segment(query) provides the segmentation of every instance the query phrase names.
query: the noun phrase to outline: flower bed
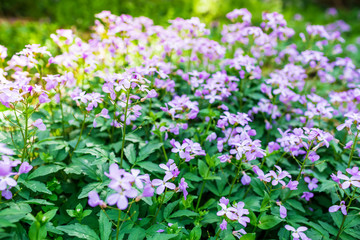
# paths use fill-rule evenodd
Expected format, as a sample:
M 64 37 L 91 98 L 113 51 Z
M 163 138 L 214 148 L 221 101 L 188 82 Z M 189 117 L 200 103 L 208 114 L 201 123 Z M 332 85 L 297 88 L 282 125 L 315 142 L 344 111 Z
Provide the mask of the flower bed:
M 280 13 L 263 13 L 261 25 L 252 25 L 250 12 L 245 9 L 237 9 L 227 14 L 229 24 L 222 26 L 220 36 L 215 35 L 197 18 L 171 20 L 168 27 L 154 25 L 151 19 L 126 15 L 116 16 L 107 11 L 97 14 L 90 40 L 85 41 L 74 35 L 71 30 L 60 29 L 50 36 L 59 51 L 51 54 L 47 48 L 34 44 L 12 56 L 7 56 L 6 47 L 0 46 L 1 155 L 0 168 L 0 237 L 15 239 L 224 239 L 358 239 L 360 218 L 358 201 L 360 184 L 358 141 L 359 131 L 360 71 L 343 51 L 344 43 L 341 33 L 349 30 L 349 26 L 340 20 L 325 26 L 305 24 L 295 32 Z M 351 45 L 349 49 L 356 52 L 356 45 Z M 337 15 L 333 8 L 328 14 Z

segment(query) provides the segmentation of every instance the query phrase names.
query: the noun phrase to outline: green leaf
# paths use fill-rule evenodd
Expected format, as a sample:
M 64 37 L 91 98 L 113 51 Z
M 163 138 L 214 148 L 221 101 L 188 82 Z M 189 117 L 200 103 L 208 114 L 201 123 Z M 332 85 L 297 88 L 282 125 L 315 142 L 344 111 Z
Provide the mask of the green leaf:
M 258 226 L 261 229 L 265 230 L 270 229 L 274 227 L 282 221 L 279 217 L 270 215 L 264 215 L 260 218 Z
M 264 192 L 264 197 L 262 203 L 261 202 L 260 212 L 263 212 L 266 211 L 269 207 L 270 209 L 270 205 L 268 205 L 269 201 L 270 201 L 270 197 L 268 193 L 265 190 Z
M 248 233 L 244 235 L 239 239 L 242 240 L 255 240 L 256 238 L 256 234 L 254 233 Z
M 29 213 L 30 213 L 32 209 L 31 208 L 28 204 L 21 203 L 19 204 L 11 204 L 9 208 L 4 209 L 0 211 L 0 219 L 8 222 L 13 223 L 17 222 L 23 218 Z
M 56 209 L 53 209 L 49 211 L 48 211 L 43 215 L 44 219 L 44 222 L 48 222 L 52 220 L 55 216 L 58 209 L 59 208 L 54 208 Z
M 341 224 L 343 219 L 343 215 L 339 212 L 334 212 L 330 213 L 330 214 L 334 221 L 337 226 L 340 227 Z
M 100 211 L 99 225 L 100 235 L 100 239 L 103 240 L 109 240 L 109 239 L 111 232 L 111 223 L 103 211 Z
M 331 190 L 335 190 L 336 188 L 336 183 L 335 185 L 334 181 L 324 180 L 320 186 L 319 192 L 329 192 Z
M 132 228 L 128 238 L 128 240 L 141 240 L 145 238 L 146 234 L 145 235 L 145 230 L 139 227 L 135 227 L 137 228 Z
M 327 223 L 322 221 L 318 221 L 321 226 L 325 229 L 331 234 L 335 236 L 337 235 L 338 231 L 338 229 L 337 229 L 331 225 Z
M 145 147 L 141 148 L 139 154 L 138 159 L 137 157 L 137 162 L 143 161 L 144 160 L 151 154 L 158 149 L 164 144 L 162 143 L 151 142 L 147 144 L 146 143 Z
M 124 153 L 126 157 L 131 164 L 134 164 L 136 160 L 136 153 L 134 144 L 130 144 L 124 149 Z
M 188 172 L 183 176 L 186 180 L 195 181 L 193 182 L 198 182 L 203 181 L 201 180 L 203 179 L 198 176 L 192 173 Z
M 26 187 L 32 191 L 35 192 L 40 192 L 48 194 L 52 194 L 52 192 L 48 189 L 44 183 L 37 181 L 26 181 L 28 182 L 24 182 L 25 187 Z
M 193 240 L 199 240 L 201 237 L 202 233 L 201 228 L 200 226 L 196 226 L 195 229 L 194 227 L 190 233 L 190 239 Z
M 195 212 L 188 210 L 180 210 L 176 212 L 169 217 L 169 218 L 173 218 L 185 216 L 189 217 L 198 216 L 199 216 L 199 214 Z
M 156 234 L 151 237 L 152 238 L 148 238 L 146 239 L 153 240 L 168 240 L 174 238 L 178 236 L 178 234 L 170 234 L 160 233 L 156 233 Z
M 146 161 L 147 162 L 143 162 L 137 163 L 137 165 L 146 170 L 150 172 L 159 172 L 163 173 L 165 171 L 163 170 L 158 166 L 159 165 L 152 162 Z
M 97 192 L 103 189 L 104 185 L 105 187 L 104 183 L 100 182 L 93 182 L 95 183 L 91 183 L 82 188 L 82 189 L 78 197 L 78 199 L 82 199 L 83 198 L 88 197 L 89 192 L 90 192 L 94 190 L 98 191 Z
M 57 165 L 43 165 L 45 166 L 41 166 L 32 172 L 28 177 L 28 179 L 33 179 L 37 177 L 48 175 L 52 173 L 54 173 L 64 168 L 64 167 Z
M 1 228 L 10 227 L 16 227 L 16 225 L 5 219 L 0 219 L 0 230 Z M 0 238 L 1 240 L 1 235 Z M 1 233 L 1 229 L 0 231 Z
M 54 205 L 54 204 L 43 199 L 29 199 L 31 200 L 22 201 L 17 203 L 26 203 L 30 204 L 43 205 Z
M 302 205 L 301 202 L 298 201 L 293 199 L 290 199 L 285 202 L 287 203 L 296 210 L 298 210 L 304 213 L 305 213 L 305 210 Z
M 180 200 L 176 200 L 178 201 L 175 201 L 171 203 L 167 204 L 167 205 L 164 209 L 164 210 L 163 216 L 166 220 L 170 214 L 171 214 L 174 209 L 178 204 Z
M 308 226 L 314 229 L 321 234 L 324 238 L 328 239 L 329 238 L 329 234 L 327 230 L 326 230 L 318 224 L 311 222 L 304 222 L 303 224 Z
M 205 162 L 201 160 L 198 160 L 198 167 L 200 175 L 204 178 L 206 178 L 208 174 L 209 170 L 208 172 L 209 169 Z
M 95 231 L 90 228 L 89 226 L 80 224 L 78 223 L 77 223 L 69 225 L 55 227 L 57 229 L 64 232 L 70 236 L 76 237 L 81 239 L 94 240 L 99 240 L 99 238 L 95 232 Z

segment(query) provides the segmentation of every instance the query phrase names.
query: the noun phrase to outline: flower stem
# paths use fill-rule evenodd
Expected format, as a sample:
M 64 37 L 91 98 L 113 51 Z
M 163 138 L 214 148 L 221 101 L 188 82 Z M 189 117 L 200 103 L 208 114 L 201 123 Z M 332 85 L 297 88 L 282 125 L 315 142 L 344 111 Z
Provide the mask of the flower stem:
M 130 87 L 127 91 L 127 97 L 125 110 L 125 114 L 123 124 L 123 129 L 122 142 L 121 155 L 120 166 L 122 169 L 123 158 L 125 143 L 126 128 L 126 124 L 128 108 L 129 103 L 130 91 Z
M 343 226 L 347 217 L 347 215 L 344 215 L 342 222 L 339 229 L 338 233 L 336 237 L 336 240 L 338 240 L 342 231 Z M 352 196 L 350 199 L 349 203 L 347 207 L 346 212 L 348 212 L 350 206 L 356 192 L 357 188 L 355 188 Z
M 119 210 L 118 216 L 117 227 L 116 236 L 116 240 L 118 240 L 119 239 L 119 235 L 120 229 L 119 227 L 121 218 L 121 210 Z
M 240 162 L 239 166 L 238 166 L 236 175 L 233 180 L 232 183 L 228 197 L 229 198 L 231 196 L 232 190 L 237 179 L 239 175 L 241 167 L 241 162 Z
M 152 224 L 154 224 L 158 215 L 163 204 L 166 196 L 167 190 L 166 188 L 165 191 L 160 203 L 159 208 L 158 208 L 153 220 Z
M 359 133 L 359 130 L 358 130 L 356 135 L 354 141 L 351 151 L 348 163 L 347 168 L 349 168 L 352 160 L 355 149 L 355 148 L 357 141 Z
M 80 142 L 82 135 L 85 125 L 85 121 L 87 116 L 87 113 L 85 113 L 84 116 L 81 129 L 80 132 L 78 140 L 74 148 L 74 149 L 70 155 L 70 160 L 73 154 L 76 150 Z
M 21 158 L 21 162 L 23 162 L 26 154 L 27 145 L 28 131 L 28 105 L 26 101 L 25 108 L 25 120 L 24 135 L 23 142 L 24 140 L 24 145 L 23 152 Z
M 196 206 L 196 211 L 198 208 L 202 197 L 206 182 L 206 180 L 204 180 L 202 184 L 201 190 L 200 193 Z

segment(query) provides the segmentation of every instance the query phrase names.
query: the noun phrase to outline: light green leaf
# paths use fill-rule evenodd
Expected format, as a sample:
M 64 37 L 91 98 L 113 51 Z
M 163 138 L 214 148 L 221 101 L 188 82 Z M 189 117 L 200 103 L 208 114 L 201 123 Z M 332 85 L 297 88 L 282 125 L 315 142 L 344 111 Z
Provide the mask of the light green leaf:
M 134 164 L 136 160 L 136 153 L 134 144 L 130 144 L 124 149 L 124 153 L 126 157 L 131 164 Z
M 279 217 L 270 215 L 264 215 L 260 218 L 258 226 L 261 229 L 265 230 L 270 229 L 274 227 L 282 221 Z
M 169 218 L 173 218 L 185 216 L 189 217 L 198 216 L 199 216 L 199 214 L 195 212 L 188 210 L 180 210 L 176 212 L 169 217 Z
M 139 154 L 138 159 L 137 157 L 137 162 L 143 161 L 144 160 L 151 154 L 158 149 L 164 144 L 162 143 L 151 142 L 147 144 L 146 143 L 145 147 L 141 148 Z
M 69 225 L 55 227 L 57 229 L 64 232 L 70 236 L 76 237 L 81 239 L 94 240 L 99 240 L 99 238 L 95 232 L 95 231 L 90 228 L 89 226 L 80 224 L 78 223 L 77 223 Z
M 48 175 L 52 173 L 54 173 L 64 168 L 64 167 L 57 165 L 43 165 L 45 166 L 41 166 L 32 172 L 28 177 L 28 179 L 33 179 L 37 177 Z
M 28 181 L 24 182 L 24 185 L 32 191 L 35 192 L 40 192 L 48 194 L 52 194 L 52 192 L 48 189 L 44 183 L 37 181 Z
M 109 240 L 109 239 L 111 232 L 111 223 L 103 211 L 100 211 L 99 225 L 100 235 L 101 240 Z

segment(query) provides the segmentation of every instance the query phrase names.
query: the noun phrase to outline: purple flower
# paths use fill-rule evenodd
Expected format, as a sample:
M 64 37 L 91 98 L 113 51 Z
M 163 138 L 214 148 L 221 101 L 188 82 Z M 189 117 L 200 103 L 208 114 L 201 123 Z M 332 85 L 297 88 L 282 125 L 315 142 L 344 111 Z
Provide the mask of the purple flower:
M 232 233 L 234 236 L 240 239 L 243 235 L 247 234 L 245 230 L 243 229 L 239 229 L 241 230 L 233 231 Z
M 89 192 L 88 197 L 89 198 L 88 201 L 89 206 L 94 207 L 98 206 L 99 204 L 102 207 L 107 205 L 100 199 L 100 198 L 98 194 L 94 189 L 93 191 Z
M 236 207 L 236 211 L 237 217 L 238 222 L 245 227 L 248 225 L 246 224 L 250 222 L 250 218 L 242 215 L 247 214 L 245 215 L 249 214 L 249 211 L 246 209 L 244 209 L 245 204 L 243 203 L 245 202 L 239 202 L 233 207 Z
M 156 193 L 159 195 L 163 193 L 166 187 L 167 188 L 174 190 L 176 188 L 175 184 L 167 181 L 170 180 L 171 177 L 169 176 L 165 176 L 163 180 L 157 179 L 152 180 L 152 185 L 154 186 L 158 186 L 157 190 L 156 188 Z
M 0 144 L 0 153 L 8 155 L 13 155 L 15 154 L 13 150 L 9 149 L 6 145 L 7 144 L 1 143 Z
M 269 174 L 264 175 L 264 172 L 257 166 L 253 166 L 253 171 L 256 172 L 254 173 L 258 175 L 258 178 L 262 181 L 266 182 L 270 182 L 271 180 L 271 175 Z
M 329 208 L 329 212 L 335 212 L 339 210 L 340 209 L 342 210 L 340 211 L 344 214 L 342 215 L 347 215 L 347 208 L 345 204 L 345 201 L 341 201 L 340 204 L 341 205 L 336 205 L 332 206 Z
M 360 176 L 354 176 L 350 177 L 350 178 L 339 171 L 338 172 L 337 176 L 340 180 L 341 179 L 346 181 L 341 184 L 342 189 L 346 189 L 350 187 L 351 186 L 360 187 Z
M 221 224 L 220 223 L 220 228 L 222 231 L 227 229 L 227 222 L 224 218 Z
M 10 188 L 6 189 L 1 192 L 1 194 L 4 198 L 8 200 L 12 198 L 13 195 L 11 191 L 10 192 Z
M 291 179 L 287 185 L 287 187 L 291 190 L 297 190 L 297 187 L 299 183 L 298 181 L 293 181 Z
M 308 182 L 308 187 L 311 192 L 312 190 L 317 188 L 319 186 L 316 184 L 318 181 L 319 180 L 315 178 L 311 179 L 309 178 L 311 177 L 305 177 L 304 180 L 307 184 Z
M 184 178 L 181 178 L 181 181 L 179 185 L 179 189 L 183 192 L 185 201 L 186 199 L 186 198 L 188 194 L 187 190 L 186 189 L 188 188 L 188 184 L 186 183 Z
M 241 179 L 241 183 L 244 185 L 249 185 L 251 182 L 251 177 L 249 176 L 244 172 L 243 171 L 243 175 Z
M 37 119 L 34 123 L 33 121 L 33 126 L 37 127 L 40 131 L 44 131 L 46 130 L 46 126 L 43 122 L 42 119 Z
M 231 158 L 232 156 L 228 154 L 224 154 L 226 155 L 222 155 L 218 157 L 220 161 L 220 162 L 224 163 L 225 162 L 231 163 Z
M 274 178 L 272 182 L 272 185 L 275 186 L 280 182 L 284 187 L 286 185 L 284 181 L 282 179 L 286 177 L 287 177 L 291 178 L 290 174 L 286 171 L 282 171 L 282 169 L 278 166 L 275 165 L 275 166 L 278 170 L 278 174 L 277 174 L 273 171 L 271 170 L 268 174 Z
M 43 93 L 39 95 L 39 103 L 41 104 L 46 103 L 51 101 L 46 93 Z
M 285 225 L 285 228 L 289 231 L 293 232 L 292 235 L 294 239 L 295 240 L 299 240 L 301 238 L 303 240 L 309 240 L 309 239 L 303 232 L 307 230 L 307 228 L 302 226 L 296 229 L 293 227 L 289 225 Z
M 158 96 L 157 91 L 156 93 L 155 89 L 153 89 L 149 91 L 147 95 L 147 98 L 154 98 Z
M 154 191 L 155 191 L 151 184 L 146 184 L 143 190 L 142 196 L 145 197 L 152 197 L 154 195 Z
M 8 163 L 4 161 L 0 161 L 0 177 L 4 177 L 10 174 L 12 169 L 12 166 Z
M 280 217 L 282 218 L 286 218 L 287 214 L 287 210 L 283 205 L 279 204 L 280 210 Z
M 117 188 L 117 193 L 111 194 L 106 200 L 109 205 L 114 205 L 116 204 L 119 209 L 122 210 L 126 209 L 128 206 L 128 198 L 134 198 L 137 196 L 138 192 L 137 190 L 132 188 L 127 190 L 124 190 L 120 188 L 118 190 Z
M 1 176 L 0 181 L 0 191 L 3 191 L 8 187 L 6 186 L 13 187 L 17 185 L 17 183 L 13 178 L 9 177 L 15 174 L 13 173 L 9 172 L 11 173 L 6 174 L 8 175 L 2 176 L 0 175 Z M 0 169 L 2 168 L 3 173 L 4 172 L 4 168 L 2 167 L 0 165 Z
M 302 194 L 301 198 L 305 198 L 306 201 L 308 201 L 315 195 L 313 193 L 309 192 L 303 192 L 303 196 Z
M 19 175 L 24 173 L 28 173 L 33 167 L 27 162 L 23 162 L 20 166 L 18 173 Z

